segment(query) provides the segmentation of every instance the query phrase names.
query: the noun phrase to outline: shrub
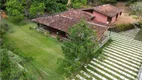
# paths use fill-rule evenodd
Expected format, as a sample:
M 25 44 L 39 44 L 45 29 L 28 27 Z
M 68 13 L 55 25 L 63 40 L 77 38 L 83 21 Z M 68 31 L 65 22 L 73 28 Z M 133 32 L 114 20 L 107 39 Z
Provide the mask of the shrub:
M 129 30 L 134 28 L 134 25 L 132 24 L 119 24 L 121 25 L 116 25 L 116 27 L 111 30 L 117 32 Z
M 46 11 L 53 13 L 65 11 L 66 9 L 66 5 L 59 3 L 57 3 L 53 1 L 49 2 L 46 4 Z M 49 8 L 49 6 L 50 6 L 50 7 Z
M 129 0 L 126 5 L 127 6 L 128 6 L 135 2 L 137 0 Z
M 101 0 L 101 3 L 106 4 L 111 4 L 109 3 L 113 4 L 117 2 L 116 0 Z
M 72 7 L 76 9 L 81 7 L 81 3 L 75 3 L 71 5 L 73 6 Z
M 0 35 L 4 34 L 8 29 L 8 25 L 5 23 L 0 23 Z
M 138 22 L 138 24 L 136 25 L 138 28 L 142 28 L 142 22 Z
M 130 5 L 129 6 L 129 7 L 132 11 L 133 14 L 140 15 L 142 14 L 142 2 L 136 2 Z

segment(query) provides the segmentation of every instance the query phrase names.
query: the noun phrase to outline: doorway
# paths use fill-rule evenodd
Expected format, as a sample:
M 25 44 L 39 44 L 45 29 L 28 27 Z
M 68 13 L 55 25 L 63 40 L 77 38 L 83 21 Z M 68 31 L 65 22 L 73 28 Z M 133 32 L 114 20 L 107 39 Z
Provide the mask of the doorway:
M 118 13 L 116 16 L 116 21 L 118 17 Z
M 112 17 L 108 17 L 107 20 L 108 23 L 111 23 L 112 19 Z

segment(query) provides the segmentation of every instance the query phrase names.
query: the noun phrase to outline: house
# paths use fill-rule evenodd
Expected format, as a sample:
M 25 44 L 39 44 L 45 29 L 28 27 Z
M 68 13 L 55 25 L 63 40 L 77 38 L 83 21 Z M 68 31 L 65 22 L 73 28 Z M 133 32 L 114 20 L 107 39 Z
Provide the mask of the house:
M 109 26 L 102 25 L 98 25 L 93 22 L 92 21 L 91 19 L 92 17 L 89 13 L 81 10 L 71 10 L 63 12 L 62 13 L 50 16 L 45 17 L 41 17 L 34 19 L 32 19 L 32 21 L 38 23 L 38 26 L 43 28 L 49 31 L 50 31 L 51 34 L 57 34 L 57 32 L 60 36 L 67 37 L 68 32 L 69 28 L 73 26 L 75 24 L 79 22 L 80 22 L 81 19 L 85 19 L 86 22 L 92 26 L 91 28 L 95 29 L 97 33 L 97 39 L 100 40 L 101 40 L 102 37 L 105 31 L 107 31 L 108 27 Z
M 87 12 L 91 14 L 92 15 L 92 19 L 94 22 L 98 22 L 108 24 L 114 23 L 119 17 L 120 15 L 121 17 L 122 11 L 122 10 L 115 7 L 109 4 L 104 4 L 106 5 L 101 5 L 93 8 L 83 9 L 82 10 Z

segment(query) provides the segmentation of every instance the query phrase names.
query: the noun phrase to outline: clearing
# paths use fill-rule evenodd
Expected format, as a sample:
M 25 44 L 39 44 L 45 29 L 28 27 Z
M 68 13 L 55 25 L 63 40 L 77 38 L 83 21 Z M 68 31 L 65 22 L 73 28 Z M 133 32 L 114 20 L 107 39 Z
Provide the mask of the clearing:
M 13 44 L 16 49 L 19 53 L 24 54 L 26 56 L 33 57 L 34 59 L 29 66 L 27 66 L 31 72 L 31 73 L 35 74 L 34 77 L 38 80 L 42 78 L 45 80 L 63 80 L 62 73 L 62 71 L 59 71 L 59 68 L 61 68 L 61 64 L 57 64 L 58 59 L 63 59 L 64 57 L 62 53 L 61 46 L 61 45 L 57 40 L 50 37 L 47 37 L 42 34 L 37 32 L 34 30 L 30 30 L 29 27 L 32 27 L 37 26 L 36 24 L 29 21 L 23 22 L 24 24 L 19 25 L 15 25 L 5 20 L 5 21 L 8 25 L 10 29 L 9 28 L 9 32 L 4 35 L 5 41 L 4 43 L 7 44 Z M 33 68 L 31 65 L 33 65 L 40 74 L 42 76 L 37 77 L 37 73 L 33 72 L 34 69 Z
M 123 10 L 124 10 L 122 14 L 115 23 L 116 24 L 124 24 L 135 23 L 139 21 L 139 19 L 138 19 L 133 18 L 137 16 L 132 15 L 128 15 L 130 14 L 130 10 L 129 7 L 125 6 L 127 4 L 123 2 L 119 2 L 116 4 L 116 8 L 117 7 Z

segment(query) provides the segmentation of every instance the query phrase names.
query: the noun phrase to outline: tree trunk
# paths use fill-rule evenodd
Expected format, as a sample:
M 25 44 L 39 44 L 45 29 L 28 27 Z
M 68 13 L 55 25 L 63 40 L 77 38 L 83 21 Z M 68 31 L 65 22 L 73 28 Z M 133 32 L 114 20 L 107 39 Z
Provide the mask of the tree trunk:
M 68 0 L 67 5 L 68 6 L 70 6 L 71 2 L 71 0 Z

